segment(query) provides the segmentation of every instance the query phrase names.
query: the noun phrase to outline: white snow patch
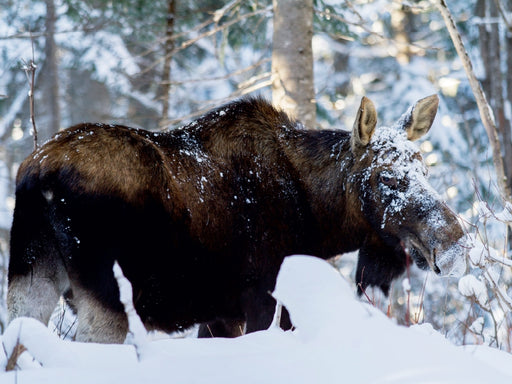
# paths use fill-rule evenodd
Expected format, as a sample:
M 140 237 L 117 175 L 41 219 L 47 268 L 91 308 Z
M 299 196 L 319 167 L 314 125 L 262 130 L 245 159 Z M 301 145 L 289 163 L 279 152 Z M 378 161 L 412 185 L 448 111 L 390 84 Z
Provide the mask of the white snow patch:
M 452 345 L 428 324 L 409 328 L 398 326 L 376 309 L 357 300 L 349 284 L 327 262 L 308 256 L 294 256 L 285 259 L 279 274 L 274 295 L 289 311 L 296 330 L 285 332 L 275 328 L 232 339 L 170 339 L 147 342 L 140 362 L 132 345 L 110 345 L 88 344 L 60 340 L 45 326 L 33 319 L 21 318 L 12 322 L 2 337 L 2 343 L 8 356 L 18 341 L 27 347 L 27 359 L 35 358 L 31 365 L 37 368 L 2 374 L 1 382 L 40 383 L 116 383 L 131 384 L 149 382 L 156 384 L 173 382 L 188 383 L 317 383 L 405 384 L 418 383 L 471 384 L 487 382 L 506 383 L 512 381 L 512 359 L 509 353 L 477 347 L 458 348 Z M 5 366 L 6 356 L 0 356 L 0 366 Z
M 133 302 L 132 286 L 128 279 L 124 275 L 117 261 L 115 261 L 113 269 L 114 275 L 119 287 L 120 296 L 120 300 L 124 307 L 128 320 L 129 330 L 126 338 L 125 343 L 134 345 L 138 358 L 141 358 L 146 346 L 148 343 L 148 338 L 146 328 L 135 310 Z
M 480 241 L 475 241 L 473 246 L 469 252 L 468 256 L 470 261 L 473 266 L 483 266 L 485 263 L 485 256 L 488 252 L 485 245 Z
M 404 278 L 402 282 L 402 288 L 404 293 L 407 294 L 411 292 L 411 286 L 409 278 Z
M 476 334 L 482 334 L 482 333 L 484 329 L 484 318 L 480 316 L 476 319 L 473 322 L 470 326 L 469 329 Z
M 488 300 L 487 291 L 485 284 L 473 275 L 465 275 L 459 280 L 458 285 L 459 290 L 461 294 L 467 297 L 474 297 L 480 305 L 486 305 Z

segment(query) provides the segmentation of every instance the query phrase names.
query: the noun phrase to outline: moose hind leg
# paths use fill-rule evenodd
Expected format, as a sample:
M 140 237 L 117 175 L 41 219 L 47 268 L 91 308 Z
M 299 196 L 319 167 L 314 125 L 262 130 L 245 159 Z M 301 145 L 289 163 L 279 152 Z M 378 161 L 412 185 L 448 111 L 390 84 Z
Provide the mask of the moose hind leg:
M 47 325 L 61 295 L 69 286 L 68 275 L 61 259 L 52 242 L 46 238 L 39 242 L 39 247 L 31 247 L 37 250 L 37 255 L 29 263 L 24 254 L 25 247 L 21 253 L 17 246 L 17 233 L 12 231 L 11 240 L 11 258 L 9 264 L 7 302 L 9 321 L 22 316 L 34 318 Z
M 69 286 L 69 280 L 62 256 L 62 250 L 56 238 L 53 224 L 49 217 L 47 201 L 35 186 L 38 182 L 27 176 L 17 186 L 16 203 L 11 230 L 7 301 L 9 321 L 22 316 L 33 317 L 47 325 L 61 295 Z
M 122 344 L 126 337 L 128 330 L 128 322 L 125 312 L 119 308 L 113 308 L 99 300 L 91 291 L 82 288 L 78 286 L 73 286 L 73 304 L 76 309 L 78 325 L 77 326 L 76 340 L 82 342 L 87 342 L 117 344 Z
M 31 317 L 36 319 L 47 325 L 51 315 L 57 304 L 63 289 L 61 281 L 50 274 L 40 273 L 43 271 L 37 271 L 33 274 L 17 275 L 11 275 L 8 286 L 7 302 L 9 317 L 9 322 L 18 317 Z

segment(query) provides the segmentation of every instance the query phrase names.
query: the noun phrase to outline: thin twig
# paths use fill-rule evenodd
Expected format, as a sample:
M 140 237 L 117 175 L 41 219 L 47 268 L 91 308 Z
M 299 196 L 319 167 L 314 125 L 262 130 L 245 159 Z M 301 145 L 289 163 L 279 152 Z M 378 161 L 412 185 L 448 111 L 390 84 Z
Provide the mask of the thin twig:
M 272 9 L 270 5 L 269 7 L 264 8 L 243 14 L 238 17 L 228 21 L 221 25 L 218 25 L 211 29 L 205 32 L 201 33 L 195 37 L 185 41 L 168 53 L 168 55 L 173 56 L 177 53 L 189 47 L 194 44 L 201 39 L 209 37 L 234 25 L 245 19 L 249 18 L 268 12 Z M 146 68 L 140 72 L 141 75 L 153 69 L 158 65 L 165 59 L 165 55 L 154 62 Z
M 368 302 L 374 306 L 376 306 L 375 304 L 375 300 L 371 300 L 367 293 L 366 292 L 366 287 L 363 287 L 362 283 L 364 275 L 365 267 L 363 267 L 361 273 L 361 279 L 359 283 L 357 284 L 366 298 Z
M 410 260 L 411 262 L 410 256 L 408 251 L 404 246 L 404 251 L 406 258 L 406 264 L 407 282 L 408 286 L 406 290 L 407 292 L 407 301 L 405 317 L 406 325 L 410 326 L 411 317 L 410 312 L 410 300 L 411 296 L 410 281 L 411 276 L 410 273 Z
M 19 356 L 28 349 L 22 344 L 18 343 L 17 343 L 12 352 L 12 353 L 9 358 L 5 369 L 6 371 L 7 372 L 15 370 Z
M 20 343 L 21 332 L 22 328 L 22 323 L 20 323 L 16 344 L 12 351 L 11 355 L 9 356 L 5 370 L 8 371 L 6 372 L 15 370 L 17 365 L 18 359 L 21 354 L 27 350 L 25 346 Z M 6 348 L 4 343 L 2 343 L 6 356 L 8 355 Z
M 202 78 L 196 78 L 186 79 L 179 81 L 170 81 L 169 84 L 174 85 L 180 85 L 192 83 L 201 83 L 213 81 L 227 80 L 228 79 L 235 76 L 240 75 L 251 70 L 271 61 L 271 58 L 264 58 L 246 67 L 229 73 L 225 75 L 212 77 Z M 243 87 L 240 84 L 239 88 Z
M 266 79 L 250 87 L 238 90 L 232 93 L 228 96 L 222 99 L 211 100 L 200 109 L 185 116 L 164 122 L 163 122 L 162 126 L 162 130 L 167 130 L 169 127 L 190 119 L 203 115 L 207 111 L 211 110 L 212 106 L 226 103 L 235 99 L 253 92 L 259 89 L 267 87 L 271 85 L 272 83 L 271 79 Z
M 383 41 L 387 41 L 397 47 L 413 47 L 419 50 L 424 51 L 432 50 L 433 51 L 438 51 L 441 49 L 431 46 L 425 46 L 417 43 L 411 42 L 402 42 L 392 38 L 388 37 L 381 33 L 375 31 L 368 27 L 367 23 L 364 19 L 356 10 L 352 8 L 353 14 L 357 17 L 358 21 L 351 21 L 342 16 L 331 12 L 327 12 L 319 9 L 314 10 L 316 14 L 320 16 L 325 18 L 334 19 L 344 24 L 351 25 L 360 28 L 369 35 L 374 36 Z
M 504 10 L 500 0 L 495 0 L 496 6 L 499 12 L 502 17 L 505 24 L 509 32 L 512 32 L 512 19 L 509 19 L 507 12 Z

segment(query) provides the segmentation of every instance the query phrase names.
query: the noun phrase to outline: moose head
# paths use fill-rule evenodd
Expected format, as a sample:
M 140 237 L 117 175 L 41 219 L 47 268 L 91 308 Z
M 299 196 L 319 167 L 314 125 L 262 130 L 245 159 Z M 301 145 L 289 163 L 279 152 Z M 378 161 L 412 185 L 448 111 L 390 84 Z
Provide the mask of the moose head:
M 357 199 L 352 199 L 352 204 L 358 207 L 371 228 L 370 232 L 360 250 L 360 257 L 356 277 L 360 283 L 360 291 L 369 285 L 379 286 L 387 293 L 392 279 L 403 272 L 405 266 L 403 259 L 410 255 L 419 267 L 423 269 L 431 268 L 435 273 L 443 275 L 460 275 L 465 267 L 464 255 L 467 251 L 466 238 L 457 217 L 447 206 L 427 181 L 427 168 L 423 161 L 417 145 L 413 142 L 426 134 L 434 121 L 439 101 L 435 94 L 420 100 L 404 114 L 393 126 L 376 128 L 377 116 L 373 103 L 368 98 L 363 98 L 354 124 L 350 145 L 354 161 L 348 180 L 348 189 L 356 192 Z

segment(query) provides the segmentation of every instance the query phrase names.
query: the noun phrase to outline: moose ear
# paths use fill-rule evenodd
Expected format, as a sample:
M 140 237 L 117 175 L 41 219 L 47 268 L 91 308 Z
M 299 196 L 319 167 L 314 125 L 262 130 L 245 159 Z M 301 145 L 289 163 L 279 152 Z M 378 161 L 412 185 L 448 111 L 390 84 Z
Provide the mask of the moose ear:
M 431 127 L 437 112 L 439 101 L 438 95 L 432 95 L 418 101 L 412 108 L 413 109 L 405 113 L 401 119 L 403 126 L 407 133 L 407 138 L 413 141 L 418 139 L 427 133 Z
M 373 103 L 370 99 L 363 97 L 356 116 L 351 137 L 351 144 L 352 150 L 367 146 L 374 132 L 377 121 L 377 115 L 375 107 Z

